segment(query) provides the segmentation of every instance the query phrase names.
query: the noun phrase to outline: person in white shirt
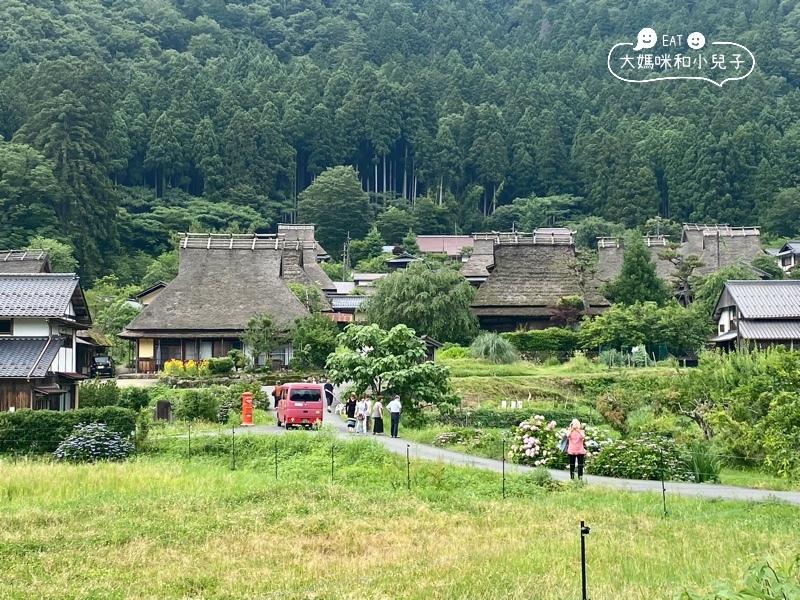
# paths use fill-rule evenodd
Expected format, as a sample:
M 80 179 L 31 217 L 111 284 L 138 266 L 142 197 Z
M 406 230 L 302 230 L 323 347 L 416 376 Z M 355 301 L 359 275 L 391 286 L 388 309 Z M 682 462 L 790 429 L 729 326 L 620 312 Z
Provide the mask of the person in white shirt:
M 398 429 L 401 410 L 402 412 L 402 406 L 399 395 L 395 395 L 392 401 L 386 407 L 390 414 L 391 422 L 390 431 L 391 437 L 396 438 L 398 437 Z
M 369 403 L 365 397 L 362 397 L 356 405 L 356 425 L 355 434 L 367 434 L 367 417 L 369 413 Z

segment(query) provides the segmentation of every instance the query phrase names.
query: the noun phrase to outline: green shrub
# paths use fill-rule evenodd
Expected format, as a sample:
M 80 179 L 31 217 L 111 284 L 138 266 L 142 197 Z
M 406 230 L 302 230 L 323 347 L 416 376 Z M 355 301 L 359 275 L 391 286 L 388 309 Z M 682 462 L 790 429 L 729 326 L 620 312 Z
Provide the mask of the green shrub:
M 109 429 L 118 433 L 126 439 L 136 430 L 137 415 L 133 410 L 117 407 L 103 407 L 101 408 L 85 408 L 69 411 L 59 411 L 22 409 L 14 412 L 0 413 L 0 452 L 54 452 L 60 443 L 70 435 L 77 424 L 104 423 Z
M 179 420 L 185 420 L 189 421 L 200 420 L 211 422 L 217 421 L 220 402 L 212 391 L 208 389 L 195 390 L 195 389 L 186 390 L 174 408 L 174 417 Z
M 234 367 L 234 360 L 228 357 L 223 357 L 219 358 L 214 358 L 208 359 L 207 367 L 210 375 L 226 375 L 231 373 Z
M 516 427 L 531 416 L 532 409 L 506 409 L 491 407 L 480 407 L 475 409 L 457 408 L 451 410 L 441 409 L 435 420 L 441 424 L 458 427 L 495 428 L 508 429 Z M 569 423 L 573 418 L 577 418 L 584 422 L 596 422 L 601 420 L 595 412 L 586 407 L 577 407 L 573 409 L 534 409 L 537 415 L 542 415 L 546 421 L 555 421 L 561 423 Z
M 721 460 L 717 452 L 707 443 L 703 441 L 696 441 L 690 445 L 689 449 L 690 453 L 690 463 L 695 483 L 711 482 L 716 483 L 720 482 Z
M 468 358 L 470 349 L 459 345 L 450 345 L 449 347 L 439 350 L 437 354 L 437 358 L 452 359 L 459 359 Z
M 128 408 L 137 412 L 143 408 L 148 406 L 150 402 L 150 396 L 147 388 L 130 386 L 122 388 L 119 391 L 118 405 L 124 408 Z
M 694 481 L 694 474 L 691 470 L 689 454 L 672 439 L 644 434 L 632 441 L 615 441 L 603 447 L 587 466 L 587 470 L 593 474 L 630 479 L 659 480 L 663 475 L 664 480 Z
M 77 424 L 72 433 L 60 444 L 53 454 L 56 459 L 72 462 L 95 462 L 99 460 L 119 461 L 125 460 L 134 451 L 134 444 L 129 440 L 124 438 L 117 432 L 110 429 L 103 423 Z
M 97 379 L 87 381 L 80 385 L 78 394 L 79 404 L 82 408 L 93 408 L 111 406 L 115 406 L 119 405 L 120 391 L 114 380 L 101 381 Z
M 520 352 L 541 352 L 545 351 L 566 352 L 571 352 L 578 348 L 578 334 L 574 330 L 552 327 L 540 330 L 518 331 L 500 334 L 507 340 Z
M 507 340 L 497 334 L 489 332 L 481 332 L 473 342 L 470 347 L 470 355 L 474 358 L 479 358 L 487 360 L 494 364 L 511 364 L 517 360 L 517 354 L 512 344 Z

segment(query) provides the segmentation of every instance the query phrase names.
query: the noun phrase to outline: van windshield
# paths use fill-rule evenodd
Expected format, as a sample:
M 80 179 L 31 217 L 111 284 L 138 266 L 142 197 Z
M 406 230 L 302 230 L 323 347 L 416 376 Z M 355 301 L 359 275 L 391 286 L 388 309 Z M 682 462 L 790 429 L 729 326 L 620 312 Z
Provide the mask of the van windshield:
M 321 395 L 320 390 L 307 389 L 305 390 L 301 389 L 299 390 L 291 390 L 290 397 L 291 401 L 304 402 L 317 402 L 321 400 Z

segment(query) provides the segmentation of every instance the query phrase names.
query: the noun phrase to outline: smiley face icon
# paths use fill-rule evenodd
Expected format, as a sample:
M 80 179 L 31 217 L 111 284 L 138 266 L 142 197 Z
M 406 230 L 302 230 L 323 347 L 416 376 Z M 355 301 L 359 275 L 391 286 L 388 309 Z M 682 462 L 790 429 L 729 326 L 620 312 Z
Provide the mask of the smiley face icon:
M 654 29 L 650 28 L 642 28 L 637 35 L 637 43 L 633 50 L 638 51 L 642 49 L 648 49 L 653 47 L 656 43 L 657 39 L 657 35 Z
M 705 38 L 703 34 L 699 32 L 694 32 L 689 34 L 687 38 L 687 43 L 690 48 L 694 50 L 698 50 L 703 48 L 705 44 Z

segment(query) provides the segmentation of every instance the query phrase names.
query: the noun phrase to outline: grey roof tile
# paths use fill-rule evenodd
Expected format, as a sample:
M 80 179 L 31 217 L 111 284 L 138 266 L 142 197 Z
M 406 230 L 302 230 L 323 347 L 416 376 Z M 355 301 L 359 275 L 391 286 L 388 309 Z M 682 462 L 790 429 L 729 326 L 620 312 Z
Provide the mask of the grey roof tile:
M 79 278 L 73 274 L 54 274 L 46 273 L 30 274 L 0 274 L 0 317 L 27 317 L 60 318 L 67 316 L 69 304 L 79 284 Z
M 800 340 L 800 321 L 754 321 L 740 320 L 738 326 L 741 338 L 752 340 L 780 340 L 784 341 L 793 340 Z
M 800 318 L 800 280 L 778 280 L 764 281 L 755 280 L 751 281 L 727 281 L 724 292 L 728 292 L 745 319 L 765 319 Z
M 59 350 L 63 345 L 65 339 L 58 337 L 36 337 L 32 338 L 13 337 L 9 338 L 0 338 L 0 378 L 40 378 L 46 376 Z

